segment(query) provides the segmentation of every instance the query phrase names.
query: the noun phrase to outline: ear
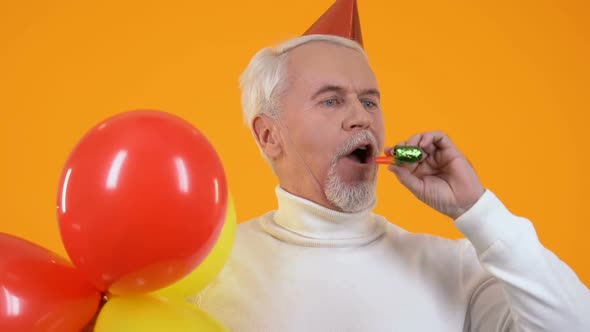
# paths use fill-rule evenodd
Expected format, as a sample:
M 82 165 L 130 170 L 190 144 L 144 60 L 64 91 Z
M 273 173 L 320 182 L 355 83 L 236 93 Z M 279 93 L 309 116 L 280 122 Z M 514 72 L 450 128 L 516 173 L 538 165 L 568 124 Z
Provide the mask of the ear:
M 264 114 L 258 114 L 253 121 L 253 125 L 254 135 L 259 145 L 269 158 L 274 159 L 280 155 L 282 151 L 282 146 L 278 129 L 275 120 Z

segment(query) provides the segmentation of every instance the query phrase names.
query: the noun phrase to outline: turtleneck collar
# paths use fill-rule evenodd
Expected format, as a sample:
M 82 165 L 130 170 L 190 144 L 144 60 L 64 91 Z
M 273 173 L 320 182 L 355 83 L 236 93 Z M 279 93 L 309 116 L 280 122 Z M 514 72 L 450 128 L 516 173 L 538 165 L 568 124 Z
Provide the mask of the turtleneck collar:
M 278 208 L 271 219 L 262 225 L 264 229 L 272 235 L 284 241 L 300 245 L 321 247 L 326 246 L 335 247 L 364 245 L 379 237 L 384 231 L 384 226 L 377 222 L 373 213 L 374 203 L 368 208 L 355 213 L 346 213 L 329 209 L 307 199 L 291 194 L 278 185 L 275 190 L 278 201 Z

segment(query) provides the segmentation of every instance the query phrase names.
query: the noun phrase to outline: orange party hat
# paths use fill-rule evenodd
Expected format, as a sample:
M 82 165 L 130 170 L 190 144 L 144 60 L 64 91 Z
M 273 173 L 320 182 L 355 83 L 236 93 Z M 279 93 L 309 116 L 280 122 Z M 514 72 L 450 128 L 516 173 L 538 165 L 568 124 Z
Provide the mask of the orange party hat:
M 315 23 L 308 28 L 304 35 L 319 34 L 323 34 L 334 35 L 347 38 L 354 40 L 363 46 L 361 29 L 358 11 L 357 2 L 356 0 L 336 0 L 334 4 L 323 13 Z

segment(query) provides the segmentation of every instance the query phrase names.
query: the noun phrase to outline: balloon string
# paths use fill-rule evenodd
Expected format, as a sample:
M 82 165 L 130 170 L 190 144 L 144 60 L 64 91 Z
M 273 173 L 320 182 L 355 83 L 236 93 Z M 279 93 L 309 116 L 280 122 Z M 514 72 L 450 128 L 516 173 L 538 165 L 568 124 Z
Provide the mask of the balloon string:
M 281 120 L 281 116 L 277 114 L 275 114 L 275 118 L 276 118 L 281 128 L 285 133 L 288 139 L 294 148 L 295 152 L 299 158 L 302 162 L 308 172 L 312 177 L 315 180 L 316 188 L 320 193 L 322 195 L 325 197 L 325 193 L 324 192 L 321 188 L 322 188 L 321 183 L 314 173 L 313 172 L 305 160 L 299 152 L 296 145 L 290 135 L 286 128 L 283 124 Z

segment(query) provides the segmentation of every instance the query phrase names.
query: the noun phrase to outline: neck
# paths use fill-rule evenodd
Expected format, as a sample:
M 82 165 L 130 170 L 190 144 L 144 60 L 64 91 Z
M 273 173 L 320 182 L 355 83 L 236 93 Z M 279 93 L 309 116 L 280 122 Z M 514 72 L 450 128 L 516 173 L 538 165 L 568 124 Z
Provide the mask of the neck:
M 280 180 L 279 182 L 280 188 L 293 195 L 304 199 L 319 205 L 328 209 L 340 212 L 343 212 L 343 210 L 329 201 L 324 191 L 319 182 L 314 179 L 310 179 L 310 176 L 306 176 L 302 179 L 297 179 L 300 181 L 288 181 Z
M 278 186 L 276 190 L 278 201 L 278 208 L 274 213 L 271 219 L 264 219 L 261 224 L 264 230 L 280 240 L 298 245 L 320 247 L 342 247 L 363 245 L 372 241 L 383 233 L 383 225 L 377 221 L 372 213 L 373 205 L 361 211 L 353 213 L 346 213 L 332 210 L 308 200 L 290 193 Z

